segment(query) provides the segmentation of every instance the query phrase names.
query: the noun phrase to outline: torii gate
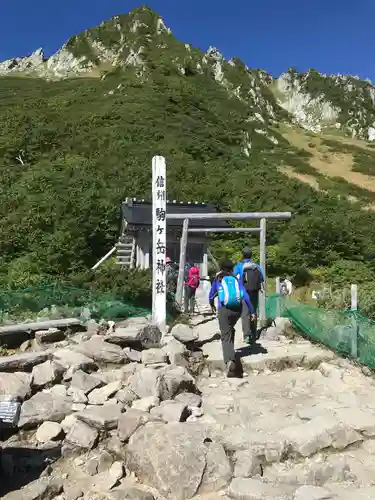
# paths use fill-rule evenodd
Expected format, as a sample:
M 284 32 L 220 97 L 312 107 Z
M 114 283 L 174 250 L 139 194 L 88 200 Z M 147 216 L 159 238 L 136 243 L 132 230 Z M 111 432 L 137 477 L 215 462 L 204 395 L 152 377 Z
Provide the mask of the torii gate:
M 153 227 L 153 301 L 152 310 L 153 322 L 158 325 L 164 333 L 166 329 L 166 269 L 165 265 L 166 251 L 166 219 L 184 220 L 180 248 L 180 263 L 176 299 L 177 304 L 182 305 L 182 300 L 184 276 L 184 271 L 186 260 L 186 251 L 189 228 L 189 220 L 205 219 L 238 220 L 260 220 L 260 227 L 252 228 L 219 228 L 189 229 L 195 233 L 199 232 L 248 233 L 260 233 L 260 264 L 265 275 L 265 286 L 266 284 L 266 223 L 267 219 L 281 220 L 290 219 L 292 215 L 291 212 L 265 212 L 243 213 L 210 213 L 202 214 L 194 213 L 180 214 L 166 213 L 166 177 L 165 158 L 160 156 L 153 157 L 152 169 Z M 265 320 L 266 300 L 266 292 L 261 295 L 260 306 L 260 320 Z

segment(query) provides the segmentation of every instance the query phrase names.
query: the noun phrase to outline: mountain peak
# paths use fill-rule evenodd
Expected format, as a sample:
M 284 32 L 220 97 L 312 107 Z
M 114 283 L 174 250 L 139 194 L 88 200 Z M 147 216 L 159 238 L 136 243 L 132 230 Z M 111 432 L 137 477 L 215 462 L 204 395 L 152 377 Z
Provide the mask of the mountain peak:
M 42 48 L 27 57 L 11 59 L 0 63 L 0 75 L 21 74 L 53 80 L 85 75 L 104 79 L 115 70 L 132 71 L 143 82 L 157 74 L 166 76 L 177 75 L 188 78 L 198 75 L 212 79 L 232 97 L 247 103 L 250 116 L 246 118 L 249 122 L 270 123 L 282 116 L 289 123 L 294 122 L 306 129 L 315 132 L 330 129 L 373 141 L 375 140 L 375 87 L 368 81 L 361 80 L 357 77 L 341 75 L 324 75 L 313 69 L 301 74 L 293 67 L 279 77 L 274 79 L 262 70 L 250 69 L 238 58 L 226 60 L 216 47 L 210 46 L 205 53 L 189 44 L 180 42 L 174 37 L 161 16 L 145 3 L 126 14 L 117 15 L 99 25 L 71 37 L 56 54 L 45 60 Z M 264 133 L 264 129 L 258 128 L 259 133 Z

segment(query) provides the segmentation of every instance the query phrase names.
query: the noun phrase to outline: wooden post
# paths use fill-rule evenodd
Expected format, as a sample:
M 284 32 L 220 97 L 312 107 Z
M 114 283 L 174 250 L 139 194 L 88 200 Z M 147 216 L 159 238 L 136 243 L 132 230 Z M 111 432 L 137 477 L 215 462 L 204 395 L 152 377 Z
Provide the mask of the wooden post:
M 152 160 L 152 201 L 153 259 L 153 267 L 152 288 L 153 292 L 152 301 L 152 319 L 154 324 L 158 326 L 164 334 L 166 330 L 166 169 L 165 158 L 160 156 L 155 156 Z
M 207 247 L 207 243 L 204 243 L 203 252 L 204 252 L 203 255 L 202 270 L 201 272 L 203 277 L 207 277 L 208 275 L 208 258 Z
M 351 310 L 353 311 L 357 311 L 358 307 L 358 298 L 357 300 L 358 292 L 358 288 L 356 284 L 352 284 L 351 287 Z
M 177 286 L 176 297 L 176 302 L 181 311 L 183 310 L 183 297 L 184 279 L 184 275 L 186 260 L 186 256 L 188 236 L 189 219 L 185 219 L 183 223 L 183 227 L 182 234 L 180 242 L 180 250 L 179 269 Z
M 351 300 L 352 322 L 352 330 L 351 355 L 355 360 L 358 356 L 358 324 L 355 312 L 358 310 L 358 288 L 356 284 L 351 284 Z
M 276 277 L 276 294 L 280 294 L 281 289 L 280 288 L 280 277 Z
M 264 322 L 266 318 L 266 218 L 262 218 L 260 221 L 260 265 L 263 271 L 264 275 L 264 288 L 263 293 L 260 293 L 259 302 L 259 318 L 261 322 L 261 327 L 263 322 Z

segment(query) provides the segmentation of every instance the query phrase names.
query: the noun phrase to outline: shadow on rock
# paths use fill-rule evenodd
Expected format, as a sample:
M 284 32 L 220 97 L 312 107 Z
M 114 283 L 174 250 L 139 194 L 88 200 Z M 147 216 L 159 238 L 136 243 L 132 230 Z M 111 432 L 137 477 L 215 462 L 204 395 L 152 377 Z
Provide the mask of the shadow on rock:
M 186 344 L 187 348 L 191 350 L 193 350 L 197 347 L 199 348 L 208 343 L 222 339 L 220 333 L 215 333 L 213 336 L 207 339 L 201 340 L 195 340 L 188 344 Z
M 253 355 L 260 354 L 267 354 L 268 352 L 269 351 L 260 344 L 257 343 L 255 344 L 243 347 L 237 350 L 237 352 L 240 358 Z
M 47 467 L 61 457 L 61 445 L 55 445 L 46 449 L 39 449 L 28 447 L 22 447 L 11 446 L 1 449 L 0 474 L 0 496 L 1 498 L 8 493 L 19 489 L 40 477 L 43 472 L 46 471 Z

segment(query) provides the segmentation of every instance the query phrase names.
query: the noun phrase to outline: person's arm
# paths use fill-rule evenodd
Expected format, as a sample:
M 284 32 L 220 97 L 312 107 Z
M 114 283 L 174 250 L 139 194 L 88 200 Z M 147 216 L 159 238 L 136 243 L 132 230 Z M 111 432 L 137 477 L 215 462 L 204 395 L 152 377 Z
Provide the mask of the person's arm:
M 217 311 L 216 310 L 214 302 L 214 300 L 218 293 L 217 290 L 217 281 L 215 278 L 214 281 L 212 283 L 211 288 L 209 294 L 209 303 L 211 307 L 213 312 Z
M 209 294 L 209 302 L 212 303 L 217 295 L 217 280 L 215 279 L 212 284 Z
M 240 286 L 242 290 L 243 294 L 243 299 L 247 305 L 249 309 L 251 315 L 255 315 L 255 311 L 247 291 L 244 286 L 240 282 Z

